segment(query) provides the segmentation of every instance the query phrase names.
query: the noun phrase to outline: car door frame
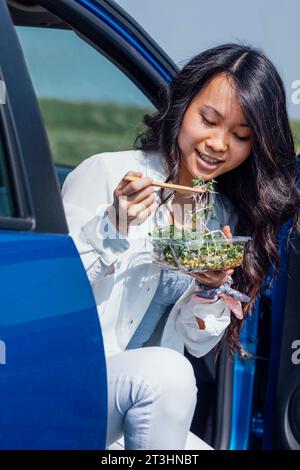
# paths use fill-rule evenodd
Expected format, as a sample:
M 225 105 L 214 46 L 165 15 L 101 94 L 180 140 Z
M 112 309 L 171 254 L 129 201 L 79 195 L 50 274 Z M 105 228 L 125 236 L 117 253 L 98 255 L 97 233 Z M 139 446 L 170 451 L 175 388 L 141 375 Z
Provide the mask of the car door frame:
M 58 180 L 53 163 L 46 133 L 34 90 L 31 82 L 20 46 L 17 39 L 13 24 L 9 21 L 3 20 L 10 17 L 5 0 L 0 1 L 0 14 L 3 19 L 0 34 L 0 57 L 1 63 L 0 78 L 4 81 L 6 90 L 6 103 L 0 106 L 1 117 L 5 126 L 4 145 L 7 149 L 8 161 L 8 166 L 13 175 L 14 185 L 13 189 L 17 213 L 17 217 L 0 217 L 0 228 L 19 230 L 29 230 L 44 233 L 68 233 L 67 225 L 63 209 Z
M 11 17 L 5 1 L 0 0 L 0 51 L 1 79 L 5 82 L 6 94 L 4 102 L 0 106 L 1 136 L 4 140 L 4 155 L 7 166 L 16 212 L 9 217 L 2 216 L 0 220 L 1 278 L 4 285 L 2 296 L 1 346 L 5 345 L 7 360 L 1 363 L 1 415 L 4 424 L 1 429 L 1 449 L 39 449 L 80 448 L 104 449 L 106 440 L 107 406 L 106 366 L 100 325 L 92 290 L 73 240 L 69 235 L 58 182 L 43 122 L 35 94 Z M 82 407 L 76 405 L 82 401 L 83 392 L 87 403 Z M 81 424 L 85 417 L 85 434 Z M 59 413 L 61 406 L 65 414 Z M 61 435 L 56 431 L 61 427 Z

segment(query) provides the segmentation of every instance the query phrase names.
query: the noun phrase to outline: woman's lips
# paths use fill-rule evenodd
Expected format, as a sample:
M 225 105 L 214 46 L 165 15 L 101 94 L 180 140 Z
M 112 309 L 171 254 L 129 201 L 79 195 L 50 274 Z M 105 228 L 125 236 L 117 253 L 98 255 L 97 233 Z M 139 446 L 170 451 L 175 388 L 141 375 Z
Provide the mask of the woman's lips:
M 203 168 L 211 170 L 215 169 L 223 162 L 219 162 L 214 164 L 208 163 L 202 159 L 200 152 L 196 149 L 195 149 L 198 159 L 198 160 Z

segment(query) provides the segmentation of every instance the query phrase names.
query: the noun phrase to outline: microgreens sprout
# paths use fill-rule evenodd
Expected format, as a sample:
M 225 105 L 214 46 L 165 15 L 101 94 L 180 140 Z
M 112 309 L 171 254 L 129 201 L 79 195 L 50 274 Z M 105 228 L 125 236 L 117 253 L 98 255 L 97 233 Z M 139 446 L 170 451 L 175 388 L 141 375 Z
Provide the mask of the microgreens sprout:
M 207 182 L 206 183 L 205 179 L 201 176 L 192 180 L 193 186 L 205 189 L 205 192 L 201 193 L 198 195 L 193 194 L 192 197 L 195 203 L 195 212 L 191 214 L 192 223 L 196 225 L 197 221 L 201 222 L 200 223 L 200 232 L 209 232 L 209 231 L 205 224 L 205 219 L 210 215 L 210 219 L 216 219 L 217 217 L 214 211 L 213 205 L 209 203 L 209 194 L 216 193 L 215 189 L 215 185 L 217 181 L 212 179 Z M 203 197 L 206 198 L 204 202 L 202 201 Z

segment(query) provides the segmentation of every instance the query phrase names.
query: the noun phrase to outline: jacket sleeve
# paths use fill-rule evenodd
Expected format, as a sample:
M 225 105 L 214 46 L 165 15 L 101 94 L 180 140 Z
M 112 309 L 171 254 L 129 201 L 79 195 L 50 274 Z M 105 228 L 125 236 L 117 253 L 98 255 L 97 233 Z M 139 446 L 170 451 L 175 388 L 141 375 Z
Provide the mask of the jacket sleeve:
M 201 303 L 191 299 L 182 305 L 175 321 L 175 327 L 178 333 L 184 341 L 185 346 L 189 353 L 196 357 L 202 357 L 215 347 L 224 335 L 226 329 L 230 323 L 231 315 L 231 310 L 222 297 L 214 303 Z M 196 317 L 202 319 L 205 324 L 205 329 L 200 329 Z
M 104 276 L 114 272 L 114 265 L 122 254 L 130 246 L 128 238 L 121 235 L 110 221 L 107 210 L 111 203 L 106 196 L 109 190 L 100 179 L 100 175 L 105 173 L 99 164 L 100 154 L 97 161 L 97 171 L 92 157 L 86 160 L 68 175 L 64 183 L 62 190 L 62 195 L 64 208 L 70 235 L 73 239 L 85 268 L 89 279 L 91 283 Z M 95 179 L 95 172 L 99 178 Z

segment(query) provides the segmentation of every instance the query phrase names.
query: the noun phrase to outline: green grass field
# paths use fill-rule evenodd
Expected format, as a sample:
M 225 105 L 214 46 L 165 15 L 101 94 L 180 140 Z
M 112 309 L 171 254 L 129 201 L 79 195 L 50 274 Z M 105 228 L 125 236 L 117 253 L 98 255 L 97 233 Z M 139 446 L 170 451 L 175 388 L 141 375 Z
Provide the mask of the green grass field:
M 296 120 L 291 120 L 291 122 L 290 122 L 293 135 L 295 143 L 295 146 L 297 154 L 300 154 L 300 121 Z
M 142 129 L 142 120 L 145 113 L 153 112 L 154 108 L 149 109 L 128 105 L 123 106 L 112 103 L 73 103 L 65 101 L 50 99 L 40 99 L 40 106 L 44 118 L 53 155 L 56 163 L 74 167 L 87 157 L 99 152 L 131 149 L 138 131 Z M 300 153 L 300 121 L 292 121 L 291 125 L 293 132 L 297 153 Z
M 107 151 L 126 150 L 132 148 L 133 143 L 138 131 L 142 128 L 142 120 L 145 113 L 154 111 L 129 105 L 123 106 L 112 103 L 73 103 L 64 101 L 49 99 L 41 99 L 39 100 L 55 162 L 59 164 L 70 166 L 76 166 L 84 159 L 96 153 Z

